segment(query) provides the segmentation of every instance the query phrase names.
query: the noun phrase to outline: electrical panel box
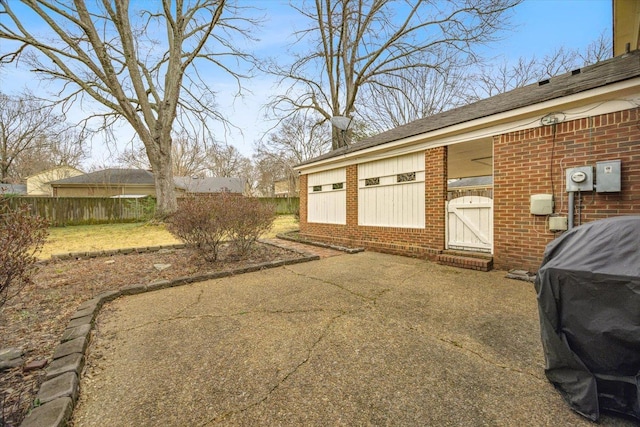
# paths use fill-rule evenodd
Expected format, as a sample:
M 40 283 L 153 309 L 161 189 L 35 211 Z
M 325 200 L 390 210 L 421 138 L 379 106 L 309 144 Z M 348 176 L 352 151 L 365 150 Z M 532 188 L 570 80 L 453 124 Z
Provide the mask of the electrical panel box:
M 550 194 L 537 194 L 535 195 L 531 195 L 531 199 L 530 210 L 531 214 L 538 215 L 548 215 L 553 213 L 553 206 L 554 208 L 553 200 L 553 196 Z
M 566 231 L 568 228 L 568 218 L 565 216 L 557 216 L 553 217 L 549 217 L 549 230 L 552 231 Z
M 566 171 L 566 192 L 589 191 L 593 191 L 593 166 L 584 166 L 568 169 Z
M 613 160 L 611 161 L 602 161 L 596 163 L 596 192 L 621 192 L 621 160 Z

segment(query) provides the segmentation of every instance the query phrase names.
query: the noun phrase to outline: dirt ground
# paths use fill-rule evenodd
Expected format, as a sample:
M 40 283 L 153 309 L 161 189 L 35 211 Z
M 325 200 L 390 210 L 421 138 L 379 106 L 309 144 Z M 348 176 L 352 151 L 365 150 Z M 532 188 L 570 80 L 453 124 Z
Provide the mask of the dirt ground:
M 172 279 L 235 268 L 250 264 L 301 257 L 298 253 L 264 244 L 258 244 L 249 256 L 242 260 L 232 260 L 226 247 L 221 250 L 219 261 L 215 263 L 208 263 L 192 251 L 184 249 L 138 254 L 119 255 L 77 260 L 51 261 L 38 266 L 33 285 L 26 287 L 19 295 L 8 302 L 0 311 L 0 348 L 15 347 L 25 350 L 24 365 L 35 361 L 50 360 L 70 317 L 82 302 L 102 292 L 140 283 L 147 283 L 162 279 Z M 4 427 L 18 426 L 30 408 L 44 376 L 44 368 L 25 372 L 21 366 L 0 373 L 0 424 Z M 161 271 L 156 265 L 171 265 Z

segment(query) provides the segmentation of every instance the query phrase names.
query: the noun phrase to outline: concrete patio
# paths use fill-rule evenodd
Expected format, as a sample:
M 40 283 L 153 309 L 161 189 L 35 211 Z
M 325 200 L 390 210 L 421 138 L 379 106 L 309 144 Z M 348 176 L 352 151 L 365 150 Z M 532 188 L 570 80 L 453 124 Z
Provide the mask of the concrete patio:
M 72 419 L 74 427 L 95 426 L 332 425 L 473 425 L 584 426 L 593 424 L 571 411 L 543 374 L 544 362 L 540 341 L 535 292 L 531 283 L 505 279 L 502 271 L 485 273 L 458 269 L 409 258 L 366 252 L 272 269 L 121 298 L 104 306 L 98 317 L 83 376 L 80 397 Z M 624 426 L 635 424 L 618 418 L 604 417 L 600 425 Z

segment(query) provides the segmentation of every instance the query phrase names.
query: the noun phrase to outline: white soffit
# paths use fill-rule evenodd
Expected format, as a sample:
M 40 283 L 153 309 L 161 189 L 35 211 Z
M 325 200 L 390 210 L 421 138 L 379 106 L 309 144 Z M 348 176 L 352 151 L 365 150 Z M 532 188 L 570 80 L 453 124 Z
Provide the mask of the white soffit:
M 450 126 L 430 132 L 397 140 L 323 160 L 294 168 L 300 173 L 308 174 L 334 168 L 347 166 L 367 161 L 377 160 L 427 149 L 470 141 L 521 130 L 541 127 L 540 119 L 550 113 L 563 113 L 565 117 L 564 121 L 570 121 L 629 109 L 640 106 L 640 77 L 629 80 L 544 102 Z

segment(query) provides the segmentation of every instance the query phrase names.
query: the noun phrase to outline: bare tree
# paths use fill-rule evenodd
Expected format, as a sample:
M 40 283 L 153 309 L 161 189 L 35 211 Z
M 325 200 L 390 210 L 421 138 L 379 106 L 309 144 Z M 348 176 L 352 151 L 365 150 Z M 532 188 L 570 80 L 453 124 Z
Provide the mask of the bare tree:
M 267 181 L 259 183 L 267 193 L 271 193 L 273 182 L 285 179 L 289 181 L 289 193 L 297 188 L 298 176 L 293 167 L 297 164 L 323 154 L 331 147 L 331 139 L 326 124 L 322 126 L 320 118 L 311 114 L 296 114 L 281 121 L 277 129 L 269 134 L 266 142 L 257 144 L 256 149 L 256 165 L 263 173 L 262 180 Z
M 123 166 L 128 168 L 141 169 L 150 169 L 151 167 L 147 156 L 145 150 L 144 146 L 133 146 L 130 148 L 126 148 L 123 152 L 119 154 L 116 160 L 116 164 L 119 166 Z M 177 144 L 173 141 L 172 148 Z
M 254 179 L 252 189 L 256 194 L 265 197 L 273 197 L 275 188 L 274 186 L 275 182 L 287 178 L 287 171 L 279 160 L 270 155 L 263 153 L 256 153 L 253 158 L 254 172 Z
M 274 115 L 279 117 L 290 115 L 299 110 L 315 110 L 325 121 L 334 116 L 351 116 L 356 109 L 367 109 L 360 101 L 359 91 L 366 86 L 385 86 L 385 76 L 404 77 L 400 71 L 406 68 L 441 70 L 446 64 L 439 53 L 444 50 L 473 58 L 475 47 L 492 39 L 495 32 L 504 27 L 507 11 L 521 0 L 492 0 L 433 2 L 417 0 L 315 0 L 302 3 L 292 2 L 293 6 L 310 25 L 297 33 L 297 41 L 310 43 L 312 51 L 292 51 L 294 62 L 284 66 L 274 60 L 265 68 L 281 79 L 281 84 L 289 84 L 289 89 L 271 102 Z M 334 149 L 344 144 L 337 130 L 333 128 L 332 145 Z
M 250 60 L 250 56 L 238 49 L 233 37 L 250 37 L 245 25 L 255 23 L 241 14 L 241 10 L 226 0 L 166 0 L 142 3 L 148 10 L 133 8 L 128 0 L 103 0 L 89 6 L 82 0 L 63 2 L 55 0 L 31 0 L 21 3 L 41 19 L 25 18 L 25 13 L 16 13 L 13 1 L 0 0 L 0 38 L 17 42 L 19 46 L 15 50 L 0 57 L 3 63 L 22 58 L 41 76 L 62 82 L 60 100 L 65 107 L 89 97 L 103 106 L 105 110 L 92 113 L 90 117 L 100 119 L 105 129 L 122 119 L 130 124 L 143 144 L 154 173 L 159 215 L 163 216 L 177 209 L 172 172 L 172 132 L 175 121 L 182 119 L 188 123 L 189 117 L 204 121 L 208 118 L 220 119 L 221 115 L 213 107 L 213 95 L 196 69 L 197 63 L 204 61 L 223 70 L 237 81 L 239 90 L 242 75 L 236 71 L 238 62 Z M 45 35 L 35 34 L 44 27 L 49 31 Z
M 379 80 L 385 84 L 369 86 L 362 91 L 368 107 L 358 113 L 368 128 L 378 133 L 465 104 L 471 82 L 466 75 L 465 63 L 457 63 L 451 62 L 449 66 L 439 70 L 407 67 L 401 70 L 396 75 L 384 76 Z
M 539 81 L 553 77 L 585 66 L 590 65 L 611 57 L 612 52 L 610 39 L 602 33 L 598 39 L 588 45 L 584 50 L 559 48 L 546 55 L 541 59 L 534 57 L 527 59 L 521 57 L 515 64 L 510 65 L 506 60 L 496 66 L 483 67 L 472 78 L 475 84 L 470 87 L 469 101 L 474 101 L 492 96 Z
M 320 155 L 327 151 L 331 144 L 330 136 L 328 135 L 327 128 L 319 123 L 319 118 L 308 115 L 297 114 L 282 121 L 276 130 L 269 134 L 266 143 L 259 143 L 256 148 L 257 153 L 267 155 L 279 160 L 284 164 L 292 166 L 296 164 Z
M 610 36 L 605 35 L 605 33 L 601 33 L 599 37 L 578 54 L 584 66 L 594 64 L 609 58 L 613 57 L 613 45 Z
M 218 177 L 237 177 L 245 179 L 251 172 L 251 160 L 243 155 L 232 145 L 220 145 L 219 144 L 211 147 L 208 151 L 207 171 L 213 176 Z
M 183 132 L 172 137 L 172 168 L 174 176 L 196 176 L 203 177 L 207 175 L 208 161 L 208 149 L 205 143 L 201 139 Z M 118 163 L 130 167 L 142 169 L 149 169 L 151 166 L 143 146 L 134 147 L 130 149 L 126 149 L 118 157 Z
M 24 152 L 18 157 L 14 161 L 11 174 L 15 179 L 23 183 L 28 176 L 61 166 L 67 166 L 79 168 L 83 160 L 87 158 L 86 151 L 85 136 L 78 132 L 72 128 L 67 128 L 65 123 L 61 125 L 65 127 L 59 131 L 51 129 L 49 134 L 38 144 L 31 149 Z
M 27 176 L 54 166 L 65 165 L 76 166 L 84 156 L 83 139 L 79 134 L 65 125 L 63 118 L 58 115 L 49 107 L 36 100 L 28 93 L 15 96 L 11 96 L 0 93 L 0 182 L 20 182 Z

